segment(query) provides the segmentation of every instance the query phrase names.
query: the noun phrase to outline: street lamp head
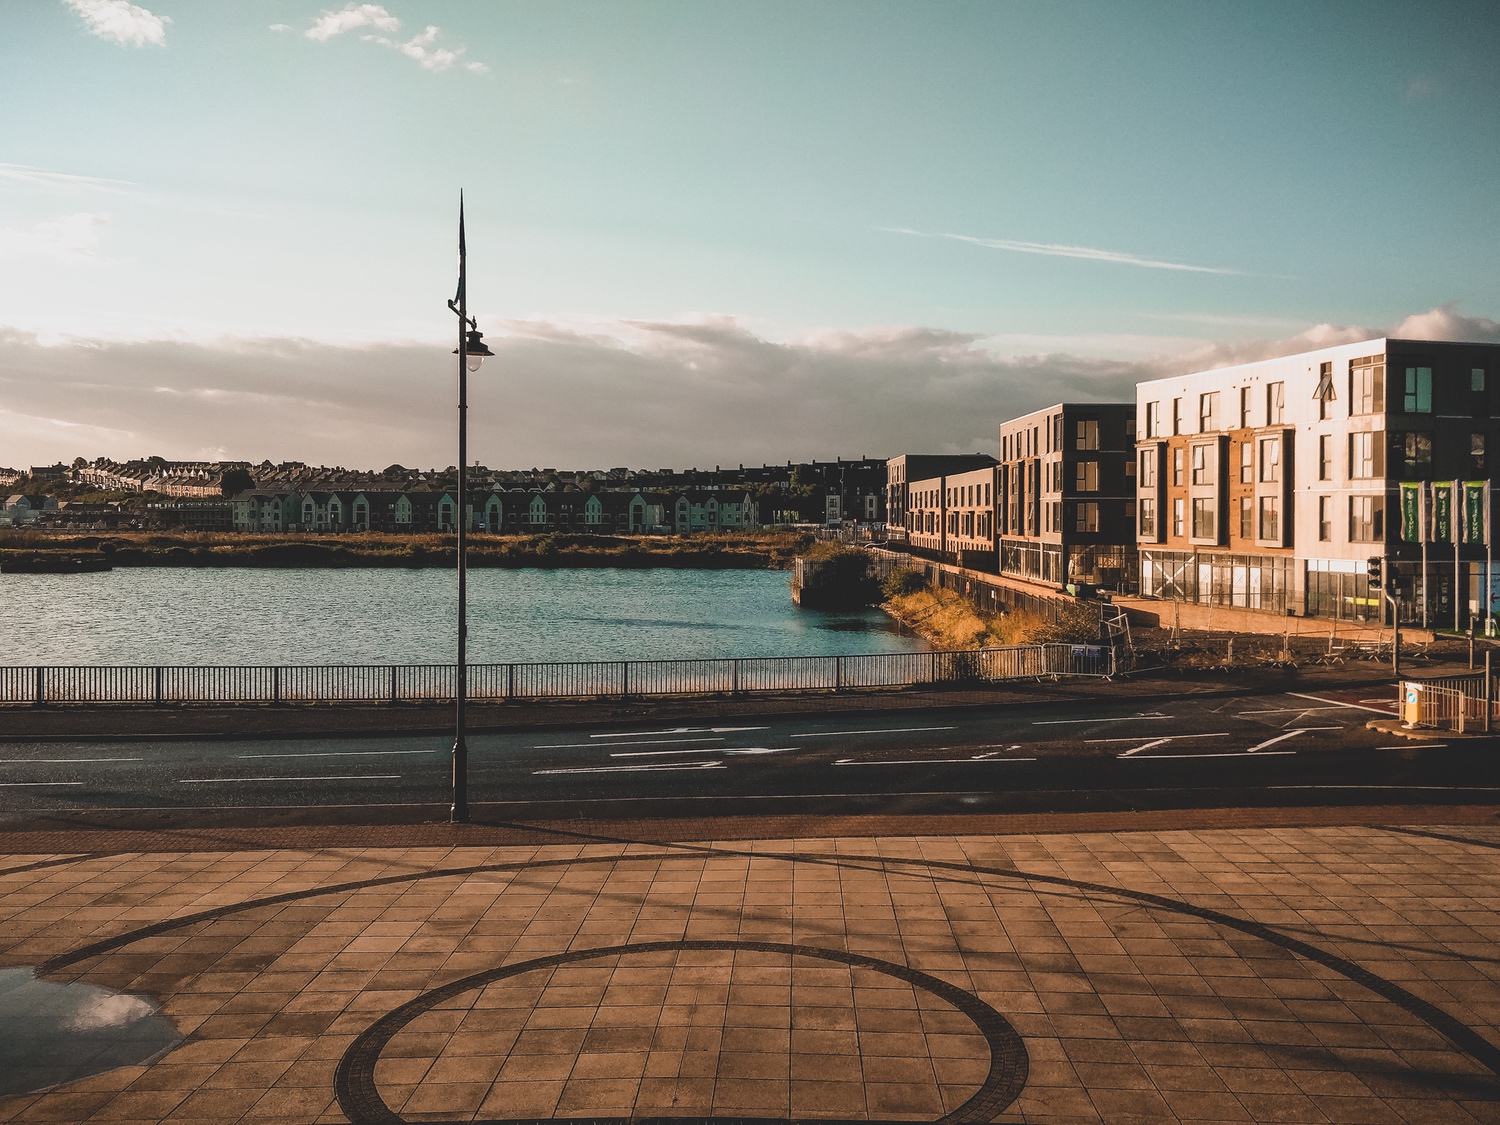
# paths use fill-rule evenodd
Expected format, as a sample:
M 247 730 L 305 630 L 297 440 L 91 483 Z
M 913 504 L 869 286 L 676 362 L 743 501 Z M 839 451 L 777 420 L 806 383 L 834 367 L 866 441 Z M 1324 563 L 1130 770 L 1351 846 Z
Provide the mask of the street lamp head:
M 493 356 L 491 349 L 484 343 L 482 333 L 475 329 L 467 331 L 464 351 L 469 372 L 477 372 L 485 358 Z M 456 348 L 453 354 L 459 354 Z

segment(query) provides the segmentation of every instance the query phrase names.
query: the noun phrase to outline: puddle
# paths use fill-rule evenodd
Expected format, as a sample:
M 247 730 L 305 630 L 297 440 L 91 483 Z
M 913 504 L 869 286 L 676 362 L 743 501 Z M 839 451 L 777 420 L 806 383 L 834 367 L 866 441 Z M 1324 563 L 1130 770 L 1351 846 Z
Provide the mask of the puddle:
M 61 984 L 38 979 L 30 968 L 0 969 L 0 1061 L 0 1095 L 30 1093 L 124 1066 L 145 1063 L 177 1045 L 184 1038 L 170 1020 L 157 1014 L 157 1005 L 145 998 L 79 982 Z

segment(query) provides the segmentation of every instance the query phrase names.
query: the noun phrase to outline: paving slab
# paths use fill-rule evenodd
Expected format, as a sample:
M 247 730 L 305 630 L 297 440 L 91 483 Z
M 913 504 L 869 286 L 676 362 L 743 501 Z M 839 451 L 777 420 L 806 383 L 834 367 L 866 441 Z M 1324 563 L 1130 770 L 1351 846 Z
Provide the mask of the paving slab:
M 49 844 L 14 834 L 0 863 L 0 972 L 30 985 L 0 992 L 5 1023 L 25 1027 L 43 996 L 56 1040 L 8 1074 L 0 1121 L 334 1122 L 685 1119 L 1073 1122 L 1500 1122 L 1500 828 L 1494 808 L 1194 811 L 1152 822 L 1064 817 L 931 819 L 924 825 L 850 821 L 818 832 L 810 817 L 757 836 L 749 824 L 668 838 L 661 825 L 525 826 L 342 826 L 157 834 L 108 833 Z

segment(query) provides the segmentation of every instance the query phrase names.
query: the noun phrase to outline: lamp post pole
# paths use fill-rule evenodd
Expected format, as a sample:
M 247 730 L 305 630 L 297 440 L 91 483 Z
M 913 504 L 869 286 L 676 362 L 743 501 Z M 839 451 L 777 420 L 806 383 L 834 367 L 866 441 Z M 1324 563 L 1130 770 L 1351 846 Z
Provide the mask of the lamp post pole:
M 455 514 L 456 535 L 457 625 L 455 683 L 455 737 L 451 754 L 451 822 L 468 822 L 467 776 L 468 752 L 466 741 L 467 668 L 467 498 L 466 475 L 467 451 L 467 376 L 470 370 L 477 370 L 483 358 L 493 354 L 485 344 L 475 322 L 467 314 L 466 271 L 466 247 L 463 198 L 461 193 L 458 241 L 458 286 L 455 299 L 448 301 L 448 307 L 459 316 L 458 341 L 454 354 L 458 355 L 458 455 Z

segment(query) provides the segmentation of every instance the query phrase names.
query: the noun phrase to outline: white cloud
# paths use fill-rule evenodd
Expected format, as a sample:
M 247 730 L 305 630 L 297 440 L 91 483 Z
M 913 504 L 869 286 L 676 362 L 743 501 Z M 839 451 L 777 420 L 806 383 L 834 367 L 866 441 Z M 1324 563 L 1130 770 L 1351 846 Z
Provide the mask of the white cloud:
M 109 214 L 98 212 L 81 212 L 64 217 L 38 222 L 28 229 L 0 227 L 0 259 L 45 258 L 68 260 L 92 259 L 96 256 L 99 231 L 109 220 Z
M 1232 269 L 1201 266 L 1172 262 L 1090 247 L 980 237 L 944 232 L 927 232 L 906 228 L 881 227 L 882 232 L 929 238 L 954 240 L 992 249 L 1040 255 L 1075 258 L 1159 269 L 1223 275 L 1241 275 L 1242 271 Z
M 454 47 L 438 46 L 437 40 L 441 33 L 438 27 L 430 25 L 422 32 L 406 40 L 393 38 L 400 30 L 400 20 L 380 4 L 351 2 L 337 12 L 324 11 L 304 34 L 308 39 L 323 42 L 341 34 L 367 27 L 389 34 L 368 33 L 360 36 L 362 40 L 393 49 L 412 59 L 425 69 L 434 72 L 445 71 L 454 66 L 467 51 L 463 44 Z M 464 62 L 464 69 L 476 73 L 488 73 L 489 68 L 481 62 Z M 275 25 L 274 30 L 285 25 Z
M 164 46 L 166 25 L 171 22 L 170 18 L 156 15 L 144 8 L 124 0 L 63 0 L 64 4 L 82 18 L 93 35 L 125 45 L 140 47 L 147 45 Z
M 48 171 L 24 165 L 0 163 L 0 180 L 8 180 L 46 188 L 69 190 L 92 190 L 117 194 L 134 185 L 126 181 Z
M 277 23 L 269 26 L 269 30 L 276 32 L 288 32 L 294 30 L 291 25 L 283 23 Z
M 379 4 L 350 2 L 338 12 L 324 11 L 304 34 L 308 39 L 323 42 L 338 35 L 364 27 L 373 27 L 379 30 L 393 32 L 399 30 L 400 21 Z

